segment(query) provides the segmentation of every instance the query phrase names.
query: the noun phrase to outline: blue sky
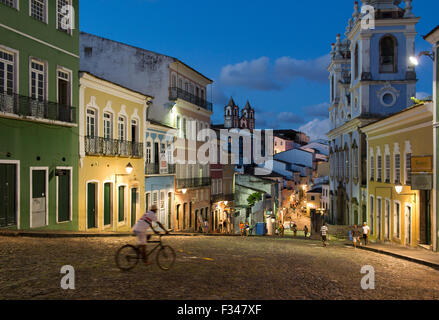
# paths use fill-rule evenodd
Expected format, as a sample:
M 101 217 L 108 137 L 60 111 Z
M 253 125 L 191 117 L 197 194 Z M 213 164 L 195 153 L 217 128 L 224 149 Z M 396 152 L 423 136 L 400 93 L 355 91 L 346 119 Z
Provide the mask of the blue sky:
M 80 2 L 80 30 L 143 48 L 176 57 L 188 64 L 215 81 L 210 97 L 215 104 L 212 123 L 223 123 L 223 108 L 231 95 L 242 108 L 248 99 L 256 110 L 257 128 L 268 128 L 301 129 L 310 133 L 326 131 L 327 122 L 327 103 L 329 99 L 329 86 L 327 71 L 328 54 L 338 32 L 343 34 L 348 20 L 352 15 L 354 1 L 346 0 L 329 1 L 323 0 L 308 1 L 286 0 L 141 0 L 89 0 Z M 417 52 L 432 48 L 421 38 L 439 23 L 439 19 L 435 19 L 435 12 L 439 12 L 439 1 L 417 0 L 413 2 L 413 12 L 422 19 L 418 25 Z M 418 69 L 418 92 L 432 94 L 432 62 L 424 57 Z

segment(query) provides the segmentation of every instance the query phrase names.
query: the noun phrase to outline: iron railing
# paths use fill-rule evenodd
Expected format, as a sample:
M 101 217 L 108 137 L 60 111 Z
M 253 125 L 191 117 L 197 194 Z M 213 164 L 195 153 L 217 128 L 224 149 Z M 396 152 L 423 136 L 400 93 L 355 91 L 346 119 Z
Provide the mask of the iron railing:
M 211 195 L 211 202 L 214 203 L 224 201 L 234 201 L 234 194 L 223 194 L 223 193 L 221 194 Z
M 85 137 L 85 151 L 87 155 L 108 156 L 132 157 L 135 158 L 143 158 L 143 144 L 141 143 L 126 141 L 102 138 L 103 137 Z
M 153 163 L 145 164 L 145 174 L 148 175 L 160 175 L 161 173 L 159 164 Z M 167 167 L 168 167 L 168 171 L 167 174 L 175 174 L 176 170 L 176 165 L 174 164 L 168 164 Z
M 170 87 L 169 92 L 170 90 L 170 100 L 176 100 L 179 98 L 196 105 L 205 109 L 209 111 L 213 111 L 213 104 L 200 97 L 198 97 L 180 88 L 176 87 Z
M 211 185 L 211 179 L 210 177 L 208 178 L 192 178 L 180 179 L 176 179 L 176 187 L 177 189 L 188 188 L 195 188 L 209 186 Z
M 17 94 L 7 93 L 0 90 L 0 112 L 8 113 L 26 117 L 32 117 L 63 122 L 70 123 L 76 123 L 75 107 L 68 106 L 53 102 L 36 100 L 30 97 Z

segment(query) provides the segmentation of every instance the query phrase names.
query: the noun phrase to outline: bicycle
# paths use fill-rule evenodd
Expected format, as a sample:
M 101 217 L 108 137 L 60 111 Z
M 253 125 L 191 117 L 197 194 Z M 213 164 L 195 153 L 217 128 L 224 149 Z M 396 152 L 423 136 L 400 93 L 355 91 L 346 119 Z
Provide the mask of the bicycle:
M 143 258 L 139 246 L 129 245 L 125 245 L 118 250 L 115 257 L 116 264 L 120 270 L 125 271 L 130 271 L 138 264 L 139 260 L 143 260 Z M 159 249 L 156 256 L 156 261 L 159 268 L 165 271 L 169 271 L 174 264 L 176 259 L 176 255 L 174 249 L 167 245 L 162 245 L 162 238 L 164 234 L 159 234 L 159 241 L 151 241 L 147 243 L 156 243 L 157 245 L 151 250 L 146 253 L 146 260 L 158 249 Z

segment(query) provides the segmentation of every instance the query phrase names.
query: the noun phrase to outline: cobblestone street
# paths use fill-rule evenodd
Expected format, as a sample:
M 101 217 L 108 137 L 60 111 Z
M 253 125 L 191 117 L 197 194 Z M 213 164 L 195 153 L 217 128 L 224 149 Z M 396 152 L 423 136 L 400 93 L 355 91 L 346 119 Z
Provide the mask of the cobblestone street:
M 135 238 L 51 239 L 0 237 L 0 299 L 145 299 L 208 300 L 213 299 L 252 300 L 329 299 L 439 299 L 439 272 L 434 269 L 391 257 L 346 247 L 343 243 L 331 243 L 328 248 L 322 248 L 319 242 L 282 238 L 196 237 L 173 236 L 164 239 L 165 243 L 173 246 L 177 254 L 177 262 L 170 272 L 161 271 L 155 264 L 147 267 L 140 264 L 132 271 L 123 273 L 116 268 L 114 256 L 117 249 L 128 242 L 135 244 Z M 62 265 L 71 265 L 75 268 L 76 280 L 76 290 L 64 291 L 60 287 Z M 360 270 L 365 265 L 372 265 L 376 270 L 375 290 L 363 291 L 360 284 L 362 277 Z

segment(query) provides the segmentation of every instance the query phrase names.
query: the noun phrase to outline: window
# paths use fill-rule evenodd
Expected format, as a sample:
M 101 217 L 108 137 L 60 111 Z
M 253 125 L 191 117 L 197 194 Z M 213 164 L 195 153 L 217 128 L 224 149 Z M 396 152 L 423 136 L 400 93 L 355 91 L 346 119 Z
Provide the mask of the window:
M 406 156 L 406 170 L 405 174 L 406 180 L 406 185 L 411 185 L 411 159 L 412 155 L 411 153 L 407 153 Z
M 391 155 L 387 154 L 385 156 L 385 181 L 386 183 L 390 183 L 390 167 L 391 163 L 390 156 Z
M 379 155 L 377 157 L 377 180 L 378 182 L 382 182 L 382 157 L 383 156 Z
M 183 84 L 182 79 L 178 79 L 178 88 L 181 89 L 183 88 Z
M 359 158 L 358 149 L 356 146 L 353 150 L 353 177 L 356 181 L 359 177 Z
M 400 154 L 396 154 L 394 157 L 395 163 L 394 165 L 395 169 L 395 183 L 400 183 L 401 181 L 401 173 L 400 162 L 401 164 Z
M 370 201 L 370 234 L 374 234 L 374 197 L 371 196 Z
M 370 169 L 371 177 L 371 181 L 374 181 L 375 179 L 375 169 L 374 156 L 372 155 L 370 159 Z
M 15 58 L 13 54 L 0 50 L 0 93 L 4 92 L 10 95 L 14 93 L 15 87 L 14 85 L 15 81 Z
M 146 162 L 147 164 L 151 164 L 152 158 L 152 145 L 150 141 L 149 140 L 146 144 Z
M 45 84 L 45 65 L 39 62 L 33 61 L 31 61 L 31 97 L 38 100 L 43 101 L 45 100 L 46 93 Z
M 125 127 L 125 118 L 123 117 L 119 117 L 118 120 L 118 138 L 120 141 L 124 141 L 126 140 Z
M 94 110 L 88 109 L 87 112 L 87 137 L 95 137 L 96 135 L 96 114 Z
M 112 115 L 109 113 L 104 113 L 104 138 L 109 140 L 112 139 L 113 126 L 112 121 Z
M 70 12 L 70 8 L 71 4 L 71 0 L 57 0 L 57 29 L 61 31 L 65 32 L 69 34 L 71 33 L 74 17 L 73 12 Z
M 349 173 L 350 165 L 350 159 L 349 150 L 347 147 L 345 150 L 345 167 L 344 165 L 345 171 L 345 178 L 348 179 L 350 178 L 350 171 Z
M 380 42 L 380 73 L 397 73 L 397 44 L 396 39 L 392 36 L 388 35 L 383 37 Z
M 58 71 L 57 75 L 58 83 L 58 103 L 65 106 L 70 106 L 71 104 L 70 91 L 71 86 L 70 83 L 70 73 L 65 71 L 59 70 Z
M 188 135 L 187 128 L 187 122 L 186 118 L 183 118 L 183 123 L 182 127 L 183 133 L 183 138 L 186 139 L 187 139 Z
M 158 191 L 155 191 L 153 194 L 152 203 L 153 207 L 154 205 L 157 206 L 158 204 L 158 198 L 159 194 L 158 196 Z
M 0 0 L 0 3 L 2 3 L 13 8 L 17 8 L 16 1 L 18 0 Z
M 354 59 L 355 77 L 355 79 L 358 79 L 359 75 L 359 49 L 358 42 L 355 46 Z
M 46 0 L 31 0 L 30 7 L 30 15 L 34 18 L 40 21 L 45 22 L 46 22 Z
M 177 87 L 177 79 L 176 75 L 172 75 L 172 87 L 175 88 Z
M 394 219 L 394 236 L 396 236 L 399 240 L 400 236 L 400 232 L 401 214 L 401 207 L 400 203 L 396 202 L 395 201 Z

